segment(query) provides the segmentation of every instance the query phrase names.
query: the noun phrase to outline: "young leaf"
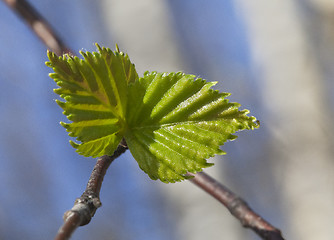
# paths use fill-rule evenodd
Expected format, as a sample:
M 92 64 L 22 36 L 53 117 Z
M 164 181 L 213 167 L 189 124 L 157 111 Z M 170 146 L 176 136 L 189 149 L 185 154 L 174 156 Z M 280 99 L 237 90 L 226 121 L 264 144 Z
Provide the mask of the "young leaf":
M 239 103 L 230 103 L 226 98 L 229 93 L 220 93 L 210 88 L 216 84 L 181 73 L 165 73 L 147 72 L 139 80 L 136 71 L 128 56 L 118 51 L 113 52 L 107 48 L 102 48 L 97 45 L 99 52 L 80 52 L 84 59 L 67 55 L 60 57 L 48 51 L 49 62 L 46 64 L 55 71 L 50 75 L 60 87 L 54 91 L 66 100 L 65 102 L 57 101 L 64 111 L 71 123 L 61 123 L 67 130 L 71 136 L 81 143 L 70 142 L 81 155 L 96 157 L 104 155 L 112 155 L 122 138 L 125 138 L 131 152 L 141 168 L 153 179 L 159 179 L 164 182 L 172 182 L 184 180 L 187 172 L 197 172 L 213 164 L 205 160 L 215 155 L 224 153 L 219 147 L 228 140 L 232 140 L 237 137 L 231 134 L 244 129 L 253 129 L 258 127 L 254 117 L 247 116 L 248 110 L 238 111 Z
M 126 132 L 125 138 L 131 152 L 141 168 L 153 179 L 159 179 L 164 182 L 173 182 L 183 180 L 187 172 L 196 172 L 214 164 L 206 162 L 206 159 L 215 155 L 225 153 L 218 147 L 225 142 L 237 138 L 231 134 L 244 129 L 253 129 L 258 127 L 254 117 L 247 117 L 248 110 L 238 111 L 239 103 L 229 103 L 226 98 L 230 94 L 217 92 L 210 88 L 216 83 L 209 83 L 199 78 L 195 80 L 193 75 L 186 75 L 182 73 L 168 73 L 145 72 L 144 77 L 129 86 L 127 121 L 128 128 Z
M 61 123 L 67 130 L 70 136 L 81 142 L 81 145 L 71 141 L 71 145 L 77 149 L 77 152 L 85 156 L 91 156 L 96 157 L 104 155 L 112 155 L 117 146 L 123 137 L 124 133 L 125 116 L 127 104 L 127 85 L 138 78 L 134 65 L 129 60 L 128 56 L 118 51 L 113 52 L 107 48 L 102 48 L 97 44 L 98 52 L 80 52 L 84 59 L 67 55 L 60 57 L 51 52 L 48 52 L 49 62 L 45 63 L 55 71 L 50 74 L 60 88 L 53 90 L 58 94 L 65 99 L 65 102 L 57 101 L 58 104 L 64 109 L 64 113 L 72 123 Z

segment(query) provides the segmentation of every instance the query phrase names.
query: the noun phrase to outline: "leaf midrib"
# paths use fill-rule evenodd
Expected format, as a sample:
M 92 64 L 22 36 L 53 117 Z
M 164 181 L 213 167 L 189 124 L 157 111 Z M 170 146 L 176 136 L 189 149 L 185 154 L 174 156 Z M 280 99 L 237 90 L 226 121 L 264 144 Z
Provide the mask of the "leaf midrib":
M 150 125 L 140 126 L 128 127 L 132 130 L 137 130 L 154 129 L 165 128 L 178 125 L 193 125 L 203 123 L 209 123 L 223 121 L 227 119 L 220 119 L 218 120 L 193 120 L 189 121 L 177 122 L 161 124 Z

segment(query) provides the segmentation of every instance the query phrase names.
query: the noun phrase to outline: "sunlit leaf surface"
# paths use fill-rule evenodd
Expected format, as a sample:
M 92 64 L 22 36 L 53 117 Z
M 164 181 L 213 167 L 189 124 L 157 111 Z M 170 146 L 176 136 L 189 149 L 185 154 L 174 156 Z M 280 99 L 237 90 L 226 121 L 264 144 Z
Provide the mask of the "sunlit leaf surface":
M 126 140 L 130 150 L 140 167 L 153 179 L 159 179 L 165 182 L 171 182 L 183 180 L 187 172 L 196 172 L 214 164 L 206 162 L 206 159 L 215 155 L 225 153 L 219 148 L 224 142 L 237 138 L 231 134 L 244 129 L 254 129 L 257 125 L 254 117 L 247 117 L 248 110 L 238 111 L 239 103 L 229 103 L 225 97 L 229 95 L 211 89 L 214 83 L 199 79 L 194 79 L 194 75 L 186 75 L 182 73 L 148 73 L 129 87 L 129 99 L 128 103 Z
M 80 52 L 84 59 L 67 55 L 60 57 L 51 52 L 48 52 L 49 62 L 46 64 L 54 70 L 50 75 L 55 81 L 60 88 L 54 90 L 55 92 L 65 99 L 65 102 L 57 101 L 58 104 L 64 109 L 64 113 L 72 123 L 61 123 L 67 130 L 70 136 L 75 137 L 79 144 L 71 141 L 71 145 L 77 149 L 77 152 L 85 156 L 89 156 L 96 157 L 104 155 L 112 155 L 114 151 L 124 135 L 125 115 L 127 103 L 127 92 L 128 84 L 135 81 L 138 77 L 133 64 L 129 60 L 128 56 L 118 51 L 114 52 L 107 48 L 100 48 L 97 44 L 98 52 Z
M 84 59 L 67 55 L 60 57 L 48 51 L 49 62 L 46 64 L 54 70 L 50 75 L 60 88 L 55 90 L 66 102 L 57 101 L 70 121 L 70 123 L 61 123 L 67 130 L 70 136 L 76 138 L 76 142 L 71 141 L 72 146 L 82 155 L 96 157 L 104 155 L 112 155 L 120 141 L 125 138 L 131 152 L 141 168 L 153 179 L 159 179 L 164 182 L 172 182 L 184 180 L 187 172 L 197 172 L 212 165 L 205 160 L 217 154 L 225 154 L 220 148 L 226 141 L 235 139 L 234 132 L 246 129 L 254 129 L 258 126 L 254 117 L 247 116 L 248 110 L 238 111 L 239 104 L 229 102 L 226 98 L 230 94 L 217 92 L 211 88 L 215 83 L 181 73 L 165 73 L 147 72 L 139 80 L 136 71 L 128 56 L 118 51 L 112 51 L 107 48 L 102 48 L 97 45 L 99 52 L 80 52 Z

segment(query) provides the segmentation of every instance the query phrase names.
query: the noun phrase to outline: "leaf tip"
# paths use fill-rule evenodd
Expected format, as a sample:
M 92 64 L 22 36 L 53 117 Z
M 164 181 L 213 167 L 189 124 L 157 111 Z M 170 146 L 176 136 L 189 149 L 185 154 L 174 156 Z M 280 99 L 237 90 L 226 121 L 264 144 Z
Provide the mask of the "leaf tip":
M 102 49 L 98 43 L 95 43 L 95 45 L 100 53 L 102 53 Z
M 249 126 L 248 129 L 252 130 L 256 129 L 260 127 L 260 121 L 253 116 L 249 117 L 249 118 L 251 122 L 247 125 Z
M 66 107 L 66 103 L 61 101 L 57 99 L 55 100 L 58 105 L 62 108 L 64 109 Z
M 67 129 L 71 126 L 70 125 L 69 123 L 61 122 L 60 121 L 60 125 L 66 129 Z
M 48 67 L 52 68 L 53 67 L 51 62 L 49 61 L 45 61 L 45 65 Z
M 69 142 L 72 147 L 76 149 L 81 145 L 74 142 L 75 141 L 70 140 Z
M 121 53 L 119 47 L 117 43 L 116 42 L 115 47 L 117 52 L 120 53 Z
M 54 53 L 48 49 L 47 50 L 47 55 L 49 59 L 50 59 L 55 56 L 55 53 Z

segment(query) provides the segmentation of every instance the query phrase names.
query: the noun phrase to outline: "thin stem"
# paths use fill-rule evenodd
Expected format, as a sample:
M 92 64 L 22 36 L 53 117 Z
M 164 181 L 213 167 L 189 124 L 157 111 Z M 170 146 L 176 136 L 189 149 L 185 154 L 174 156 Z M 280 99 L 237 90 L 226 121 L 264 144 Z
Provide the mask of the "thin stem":
M 69 239 L 77 227 L 85 225 L 89 223 L 94 215 L 97 209 L 102 205 L 99 196 L 103 180 L 104 177 L 108 168 L 113 161 L 114 160 L 127 150 L 127 146 L 123 140 L 112 156 L 103 156 L 98 159 L 95 165 L 86 187 L 86 189 L 80 198 L 76 199 L 73 208 L 64 214 L 64 223 L 58 231 L 55 240 L 65 240 Z
M 58 231 L 57 235 L 55 238 L 55 240 L 65 240 L 70 239 L 70 238 L 72 234 L 76 229 L 79 225 L 81 221 L 81 216 L 78 212 L 70 211 L 68 215 L 66 217 L 66 221 L 63 225 Z
M 281 234 L 280 230 L 271 225 L 260 216 L 251 209 L 246 202 L 226 187 L 210 176 L 203 172 L 201 172 L 196 174 L 188 173 L 187 176 L 194 176 L 189 180 L 196 185 L 201 188 L 215 198 L 225 206 L 231 213 L 234 216 L 238 219 L 245 228 L 249 228 L 256 232 L 262 239 L 269 240 L 284 240 Z
M 58 55 L 62 55 L 64 53 L 71 53 L 70 49 L 65 45 L 61 39 L 55 32 L 47 22 L 28 2 L 24 0 L 3 0 L 6 4 L 14 10 L 20 17 L 26 21 L 26 22 L 36 34 L 50 50 L 54 52 Z
M 125 142 L 122 142 L 112 156 L 104 156 L 98 159 L 87 185 L 86 189 L 80 198 L 76 199 L 75 203 L 72 209 L 68 211 L 64 214 L 64 223 L 57 233 L 55 240 L 65 240 L 69 239 L 78 226 L 82 226 L 88 224 L 98 208 L 101 204 L 99 197 L 102 182 L 108 168 L 113 160 L 126 151 L 127 147 Z M 198 173 L 196 174 L 188 173 L 187 176 L 194 176 L 191 181 L 211 195 L 227 207 L 230 212 L 241 222 L 244 227 L 253 229 L 256 233 L 264 239 L 271 240 L 284 240 L 280 231 L 271 225 L 263 219 L 250 208 L 245 201 L 240 198 L 227 188 L 209 176 L 204 173 Z M 66 53 L 71 53 L 71 50 L 65 45 L 61 39 L 55 32 L 44 18 L 25 0 L 3 0 L 6 4 L 16 12 L 20 17 L 26 21 L 33 31 L 43 42 L 49 49 L 59 55 Z

